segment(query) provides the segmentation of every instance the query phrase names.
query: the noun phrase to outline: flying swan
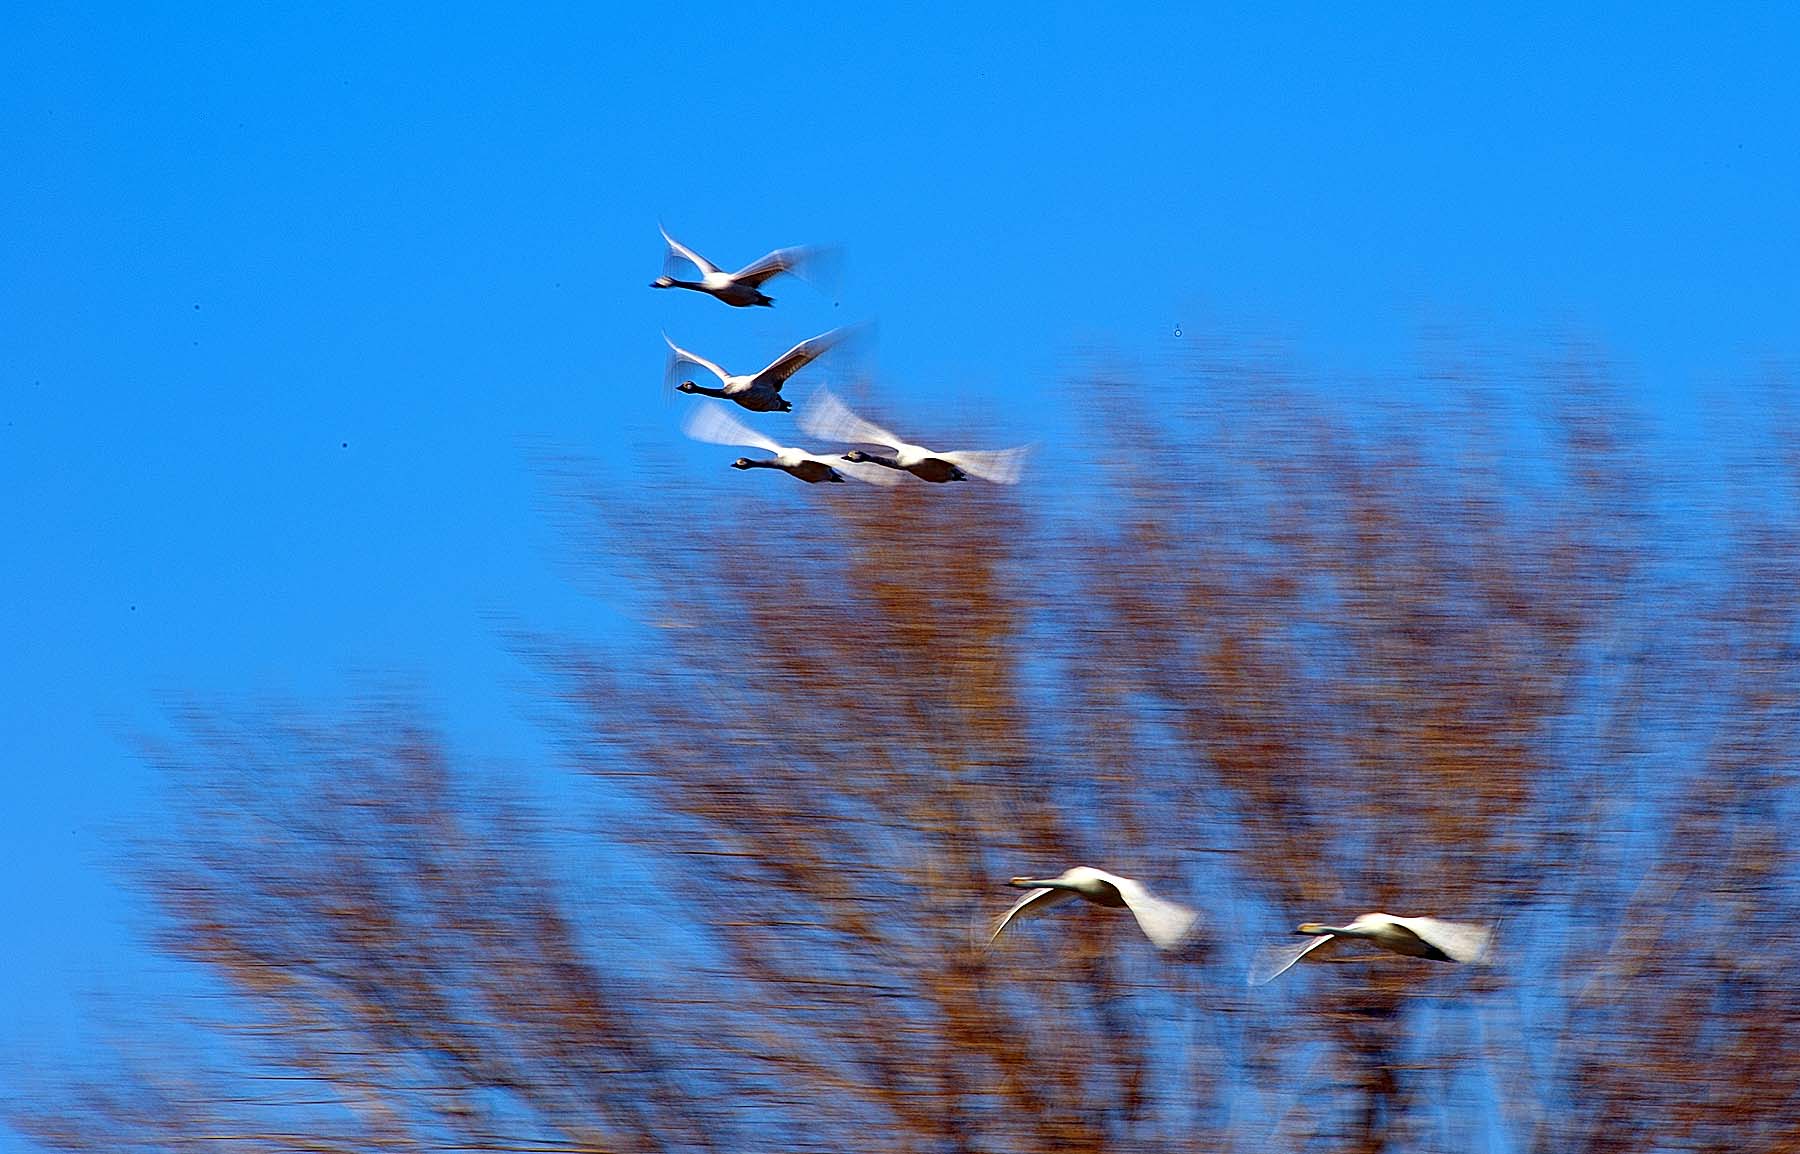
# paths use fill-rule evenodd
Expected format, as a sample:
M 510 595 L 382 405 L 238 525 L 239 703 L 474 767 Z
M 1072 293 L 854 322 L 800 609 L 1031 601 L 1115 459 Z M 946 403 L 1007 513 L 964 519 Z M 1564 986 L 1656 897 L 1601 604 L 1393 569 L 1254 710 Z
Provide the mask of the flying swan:
M 681 280 L 666 274 L 650 283 L 653 288 L 680 288 L 705 293 L 733 307 L 771 306 L 774 300 L 761 292 L 761 286 L 770 279 L 785 273 L 794 273 L 817 257 L 819 250 L 805 247 L 779 249 L 730 274 L 723 271 L 693 250 L 677 241 L 661 228 L 671 259 L 667 268 L 673 269 L 673 258 L 678 257 L 692 263 L 702 276 L 699 281 Z
M 1052 879 L 1011 878 L 1009 886 L 1031 890 L 998 919 L 989 938 L 990 943 L 1013 922 L 1026 917 L 1035 916 L 1052 907 L 1079 898 L 1093 904 L 1110 908 L 1129 908 L 1143 932 L 1157 948 L 1167 951 L 1180 947 L 1192 933 L 1198 920 L 1197 912 L 1172 901 L 1155 897 L 1139 882 L 1091 867 L 1077 866 Z
M 1013 484 L 1019 480 L 1030 447 L 1019 447 L 1001 450 L 964 450 L 937 452 L 903 441 L 892 433 L 856 415 L 829 390 L 819 390 L 799 418 L 800 426 L 816 438 L 846 443 L 861 443 L 885 446 L 895 451 L 889 456 L 858 450 L 847 452 L 842 459 L 854 463 L 866 462 L 909 473 L 924 481 L 942 483 L 976 477 L 996 484 Z
M 757 373 L 732 375 L 716 363 L 680 347 L 664 334 L 664 338 L 671 352 L 668 375 L 672 378 L 681 363 L 690 363 L 706 369 L 715 375 L 722 384 L 717 387 L 702 386 L 686 379 L 676 386 L 677 391 L 690 394 L 699 394 L 727 399 L 753 412 L 790 411 L 793 405 L 780 395 L 783 385 L 796 373 L 838 343 L 848 330 L 839 328 L 799 343 Z
M 738 458 L 730 466 L 736 469 L 768 468 L 781 470 L 807 483 L 843 482 L 846 474 L 861 481 L 886 486 L 898 483 L 898 478 L 886 471 L 870 465 L 853 465 L 830 457 L 808 453 L 802 449 L 783 446 L 744 425 L 719 404 L 703 403 L 684 421 L 684 430 L 690 438 L 707 443 L 753 447 L 774 453 L 773 459 Z
M 1295 932 L 1309 936 L 1309 942 L 1265 949 L 1248 976 L 1250 985 L 1261 985 L 1276 978 L 1312 952 L 1340 939 L 1362 939 L 1384 950 L 1411 957 L 1470 964 L 1486 961 L 1493 933 L 1487 926 L 1445 921 L 1428 917 L 1400 917 L 1378 912 L 1362 915 L 1346 926 L 1337 927 L 1305 922 Z

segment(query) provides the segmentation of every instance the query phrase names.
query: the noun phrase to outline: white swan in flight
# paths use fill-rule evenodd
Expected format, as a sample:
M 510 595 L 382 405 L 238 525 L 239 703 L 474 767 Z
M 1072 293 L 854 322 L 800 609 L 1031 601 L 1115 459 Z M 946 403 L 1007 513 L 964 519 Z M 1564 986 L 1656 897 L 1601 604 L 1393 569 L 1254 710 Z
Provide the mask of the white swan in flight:
M 757 373 L 732 375 L 716 363 L 682 348 L 663 334 L 671 353 L 668 375 L 672 378 L 681 363 L 690 363 L 706 369 L 715 375 L 722 384 L 717 387 L 700 386 L 691 380 L 684 380 L 675 387 L 678 392 L 699 394 L 727 399 L 749 410 L 760 412 L 792 410 L 792 404 L 780 395 L 783 386 L 795 373 L 834 346 L 847 332 L 848 328 L 839 328 L 799 343 Z
M 819 250 L 807 247 L 784 248 L 772 252 L 735 272 L 725 272 L 690 248 L 677 241 L 658 226 L 672 256 L 684 259 L 694 265 L 701 275 L 700 281 L 681 280 L 666 274 L 651 283 L 653 288 L 681 288 L 705 293 L 733 307 L 770 306 L 774 300 L 761 292 L 761 286 L 775 276 L 795 272 L 816 258 Z
M 1488 957 L 1493 931 L 1487 926 L 1446 921 L 1428 917 L 1398 917 L 1380 912 L 1363 914 L 1346 926 L 1337 927 L 1305 922 L 1295 931 L 1311 939 L 1299 944 L 1265 949 L 1249 974 L 1249 984 L 1258 985 L 1271 981 L 1313 952 L 1339 939 L 1361 939 L 1384 950 L 1407 956 L 1462 963 L 1481 963 Z
M 974 477 L 998 484 L 1014 484 L 1020 479 L 1029 446 L 998 450 L 964 450 L 937 452 L 903 441 L 892 433 L 858 416 L 828 390 L 820 389 L 798 419 L 802 428 L 817 438 L 848 443 L 863 443 L 885 446 L 893 450 L 892 456 L 853 450 L 843 456 L 844 461 L 856 463 L 866 462 L 910 473 L 924 481 L 942 483 Z
M 1013 878 L 1008 884 L 1015 887 L 1031 890 L 997 920 L 990 936 L 990 943 L 1014 921 L 1039 914 L 1049 908 L 1077 898 L 1108 908 L 1129 908 L 1141 929 L 1154 945 L 1165 951 L 1179 948 L 1192 933 L 1199 919 L 1196 911 L 1171 901 L 1153 896 L 1140 882 L 1091 867 L 1077 866 L 1052 879 Z
M 802 449 L 783 446 L 744 425 L 720 405 L 704 403 L 693 411 L 684 423 L 684 430 L 689 437 L 706 443 L 746 446 L 762 449 L 774 454 L 773 459 L 757 460 L 741 457 L 731 463 L 734 469 L 768 468 L 781 470 L 807 483 L 844 482 L 846 474 L 861 481 L 886 486 L 898 483 L 898 477 L 875 466 L 849 464 L 830 456 L 811 454 Z

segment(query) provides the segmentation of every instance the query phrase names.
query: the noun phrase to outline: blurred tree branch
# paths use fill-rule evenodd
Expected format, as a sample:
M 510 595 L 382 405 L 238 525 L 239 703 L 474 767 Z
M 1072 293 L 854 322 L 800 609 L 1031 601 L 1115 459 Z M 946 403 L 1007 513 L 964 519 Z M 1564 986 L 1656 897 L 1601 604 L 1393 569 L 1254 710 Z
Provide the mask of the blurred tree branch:
M 578 546 L 634 573 L 661 629 L 653 646 L 537 636 L 525 645 L 567 699 L 567 746 L 620 819 L 602 834 L 642 869 L 643 887 L 609 882 L 598 895 L 659 926 L 636 965 L 620 965 L 533 846 L 532 821 L 515 803 L 471 789 L 411 710 L 389 704 L 334 725 L 269 714 L 187 718 L 188 739 L 158 754 L 190 805 L 142 876 L 167 918 L 167 944 L 235 996 L 207 1035 L 233 1057 L 169 1062 L 147 1034 L 140 1078 L 72 1083 L 14 1117 L 53 1149 L 695 1151 L 748 1145 L 817 1150 L 1465 1149 L 1483 1132 L 1535 1150 L 1794 1149 L 1800 996 L 1762 940 L 1795 916 L 1796 559 L 1791 484 L 1746 498 L 1755 515 L 1680 521 L 1681 499 L 1598 371 L 1576 362 L 1525 390 L 1543 418 L 1474 388 L 1453 404 L 1340 411 L 1248 372 L 1201 371 L 1188 409 L 1100 376 L 1082 388 L 1087 463 L 1008 492 L 974 486 L 827 493 L 738 486 L 728 502 L 671 510 L 666 498 L 591 491 L 598 530 Z M 1245 992 L 1248 951 L 1301 920 L 1368 909 L 1502 921 L 1502 964 L 1477 971 L 1354 954 Z M 1070 910 L 982 947 L 1009 876 L 1079 862 L 1120 869 L 1207 909 L 1206 947 L 1172 960 L 1154 956 L 1121 919 Z

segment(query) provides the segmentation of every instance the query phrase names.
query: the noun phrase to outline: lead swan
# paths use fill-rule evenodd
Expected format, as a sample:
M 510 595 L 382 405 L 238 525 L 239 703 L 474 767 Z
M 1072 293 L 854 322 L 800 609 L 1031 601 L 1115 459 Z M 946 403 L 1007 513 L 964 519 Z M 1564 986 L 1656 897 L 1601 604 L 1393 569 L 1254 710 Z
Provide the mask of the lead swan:
M 781 470 L 807 483 L 843 482 L 846 474 L 859 480 L 885 486 L 898 483 L 898 478 L 874 466 L 848 464 L 830 457 L 808 453 L 802 449 L 783 446 L 744 425 L 719 404 L 703 403 L 684 422 L 684 430 L 689 437 L 702 442 L 753 447 L 775 454 L 774 459 L 758 460 L 742 457 L 731 463 L 734 469 L 768 468 Z
M 1105 908 L 1129 908 L 1145 935 L 1161 950 L 1174 950 L 1188 940 L 1198 921 L 1198 913 L 1178 903 L 1156 897 L 1137 881 L 1091 867 L 1077 866 L 1052 879 L 1012 878 L 1008 885 L 1031 890 L 996 921 L 989 939 L 990 943 L 1013 922 L 1078 898 Z
M 1400 917 L 1378 912 L 1362 915 L 1346 926 L 1337 927 L 1305 922 L 1295 932 L 1311 937 L 1307 942 L 1291 946 L 1269 948 L 1260 955 L 1249 974 L 1249 983 L 1257 986 L 1272 980 L 1313 952 L 1339 939 L 1360 939 L 1385 950 L 1406 956 L 1461 963 L 1482 963 L 1488 958 L 1493 931 L 1487 926 L 1446 921 L 1428 917 Z
M 795 272 L 816 258 L 820 250 L 803 247 L 787 248 L 774 251 L 733 273 L 723 271 L 693 250 L 677 241 L 661 228 L 662 235 L 673 257 L 679 257 L 693 264 L 702 276 L 700 281 L 680 280 L 666 274 L 650 283 L 653 288 L 680 288 L 705 293 L 733 307 L 771 306 L 774 300 L 761 292 L 761 286 L 777 275 Z
M 688 379 L 675 386 L 679 392 L 724 398 L 752 411 L 763 412 L 792 410 L 792 404 L 780 395 L 783 386 L 794 374 L 838 343 L 849 329 L 839 328 L 799 343 L 757 373 L 732 375 L 716 363 L 680 347 L 664 334 L 664 338 L 671 352 L 669 371 L 671 378 L 680 363 L 690 363 L 707 369 L 721 381 L 720 387 L 701 386 Z
M 942 483 L 976 477 L 996 484 L 1013 484 L 1019 480 L 1030 447 L 1019 447 L 1001 450 L 961 450 L 939 453 L 901 440 L 892 433 L 856 415 L 829 390 L 820 389 L 798 419 L 802 428 L 815 437 L 847 443 L 864 443 L 889 447 L 895 452 L 890 456 L 855 450 L 845 454 L 843 460 L 854 463 L 866 462 L 909 473 L 924 481 Z

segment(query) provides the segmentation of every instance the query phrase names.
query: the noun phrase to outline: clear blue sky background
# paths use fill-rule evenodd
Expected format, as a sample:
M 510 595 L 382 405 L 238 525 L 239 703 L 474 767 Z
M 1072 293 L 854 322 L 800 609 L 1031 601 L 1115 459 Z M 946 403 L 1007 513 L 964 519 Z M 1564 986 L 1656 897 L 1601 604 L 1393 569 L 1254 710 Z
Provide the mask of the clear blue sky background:
M 0 1079 L 23 1052 L 76 1053 L 96 990 L 138 999 L 165 988 L 117 882 L 118 832 L 154 813 L 154 782 L 127 740 L 175 699 L 265 691 L 336 695 L 368 671 L 414 674 L 473 756 L 536 765 L 545 739 L 530 725 L 498 619 L 605 632 L 625 619 L 569 582 L 532 454 L 545 445 L 627 458 L 641 445 L 715 471 L 731 454 L 679 445 L 658 330 L 738 367 L 841 320 L 879 318 L 876 358 L 894 411 L 975 398 L 984 417 L 1029 435 L 1032 407 L 1080 350 L 1099 344 L 1152 362 L 1176 336 L 1247 327 L 1279 334 L 1324 373 L 1404 371 L 1424 327 L 1448 322 L 1486 343 L 1572 330 L 1596 340 L 1671 427 L 1800 349 L 1800 83 L 1792 59 L 1800 18 L 1624 5 L 1576 18 L 1553 6 L 1519 17 L 1444 16 L 1431 7 L 1100 17 L 1074 6 L 1021 6 L 1000 18 L 920 17 L 856 6 L 789 13 L 742 5 L 364 15 L 354 7 L 285 13 L 163 4 L 21 7 L 0 38 L 0 976 Z M 777 281 L 778 308 L 748 313 L 645 287 L 661 268 L 657 220 L 725 265 L 798 241 L 843 241 L 846 273 L 836 298 Z

